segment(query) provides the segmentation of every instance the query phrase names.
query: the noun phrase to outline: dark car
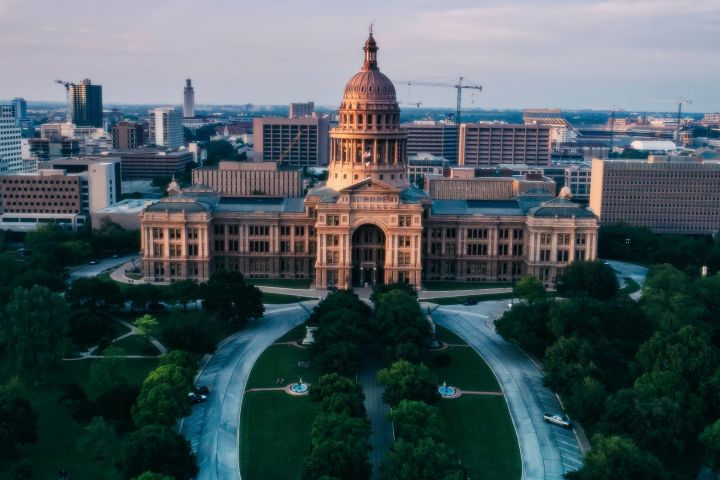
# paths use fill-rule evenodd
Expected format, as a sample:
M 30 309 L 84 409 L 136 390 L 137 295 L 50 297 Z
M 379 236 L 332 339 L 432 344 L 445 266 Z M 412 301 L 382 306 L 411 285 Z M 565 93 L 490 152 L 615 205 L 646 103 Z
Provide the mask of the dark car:
M 191 405 L 192 404 L 196 404 L 201 403 L 206 401 L 207 397 L 206 395 L 197 393 L 195 392 L 192 392 L 188 393 L 188 399 Z
M 463 303 L 463 305 L 470 306 L 475 305 L 478 303 L 478 299 L 474 297 L 469 297 L 471 298 L 467 298 Z
M 195 392 L 198 394 L 207 395 L 210 393 L 209 390 L 210 389 L 206 386 L 196 386 L 195 388 Z

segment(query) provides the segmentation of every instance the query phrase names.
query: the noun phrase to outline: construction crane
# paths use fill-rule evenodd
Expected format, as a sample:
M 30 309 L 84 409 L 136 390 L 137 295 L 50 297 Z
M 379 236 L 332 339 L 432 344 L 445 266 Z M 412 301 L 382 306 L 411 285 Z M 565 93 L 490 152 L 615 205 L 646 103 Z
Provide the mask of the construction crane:
M 54 79 L 54 83 L 60 84 L 65 86 L 66 90 L 70 88 L 71 85 L 75 85 L 71 82 L 65 81 L 56 79 L 55 81 Z
M 614 147 L 614 134 L 615 116 L 616 112 L 624 111 L 625 110 L 616 106 L 613 106 L 610 110 L 610 145 L 609 158 L 612 158 Z
M 397 83 L 411 86 L 416 85 L 421 86 L 446 87 L 455 88 L 457 91 L 457 100 L 455 120 L 457 124 L 461 124 L 462 93 L 463 89 L 469 89 L 482 91 L 482 86 L 478 85 L 467 84 L 463 84 L 464 78 L 460 76 L 457 83 L 439 83 L 416 81 L 398 81 Z
M 70 86 L 76 85 L 71 82 L 55 79 L 54 83 L 60 84 L 64 86 L 66 90 L 66 96 L 68 100 L 68 104 L 69 105 L 70 93 Z M 67 115 L 67 121 L 72 123 L 70 108 L 68 106 Z
M 677 123 L 677 127 L 676 131 L 675 140 L 679 145 L 680 142 L 681 119 L 682 111 L 682 104 L 692 104 L 692 101 L 688 99 L 677 99 L 676 102 L 678 106 Z
M 288 146 L 281 154 L 277 161 L 278 163 L 282 163 L 287 156 L 289 155 L 293 147 L 299 142 L 302 137 L 303 133 L 301 130 L 300 132 L 298 132 L 294 139 L 290 142 Z

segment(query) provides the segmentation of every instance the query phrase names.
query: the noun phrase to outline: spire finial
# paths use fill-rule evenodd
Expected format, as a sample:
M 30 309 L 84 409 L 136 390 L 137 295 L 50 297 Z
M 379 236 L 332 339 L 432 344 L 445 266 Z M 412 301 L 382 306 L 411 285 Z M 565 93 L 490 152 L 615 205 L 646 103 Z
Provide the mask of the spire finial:
M 370 23 L 369 28 L 369 35 L 372 36 L 373 34 L 373 29 L 375 21 L 376 20 L 372 20 Z
M 370 23 L 369 30 L 369 34 L 368 38 L 365 43 L 364 47 L 365 55 L 363 70 L 377 70 L 377 52 L 378 48 L 376 43 L 373 37 L 373 33 L 374 21 Z

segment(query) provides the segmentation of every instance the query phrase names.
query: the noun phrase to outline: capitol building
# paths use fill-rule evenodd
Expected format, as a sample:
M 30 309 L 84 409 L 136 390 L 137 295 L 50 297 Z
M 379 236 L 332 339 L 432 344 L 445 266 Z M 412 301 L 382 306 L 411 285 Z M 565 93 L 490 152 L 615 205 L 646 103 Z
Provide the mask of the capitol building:
M 561 269 L 574 260 L 596 259 L 598 220 L 592 212 L 571 201 L 565 189 L 558 198 L 546 191 L 530 192 L 510 200 L 435 200 L 409 182 L 405 132 L 400 127 L 400 111 L 393 82 L 378 69 L 378 47 L 371 33 L 365 44 L 363 68 L 347 82 L 339 108 L 339 125 L 330 132 L 329 179 L 307 193 L 305 198 L 227 197 L 201 184 L 182 189 L 173 183 L 169 188 L 169 196 L 146 208 L 141 214 L 142 269 L 144 281 L 205 280 L 217 269 L 237 270 L 251 278 L 312 278 L 315 288 L 346 288 L 375 283 L 407 282 L 420 289 L 424 280 L 442 280 L 504 282 L 531 274 L 550 286 Z

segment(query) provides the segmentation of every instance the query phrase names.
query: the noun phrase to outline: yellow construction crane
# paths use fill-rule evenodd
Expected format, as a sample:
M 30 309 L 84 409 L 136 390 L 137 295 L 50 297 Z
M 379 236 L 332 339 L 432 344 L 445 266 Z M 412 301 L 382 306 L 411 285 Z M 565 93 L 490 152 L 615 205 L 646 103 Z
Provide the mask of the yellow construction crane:
M 464 78 L 460 76 L 457 83 L 438 83 L 418 81 L 398 81 L 397 83 L 411 86 L 413 85 L 439 87 L 446 87 L 455 88 L 457 91 L 457 99 L 455 121 L 459 125 L 461 122 L 462 92 L 465 89 L 477 90 L 482 91 L 482 86 L 478 85 L 467 84 L 463 84 Z

